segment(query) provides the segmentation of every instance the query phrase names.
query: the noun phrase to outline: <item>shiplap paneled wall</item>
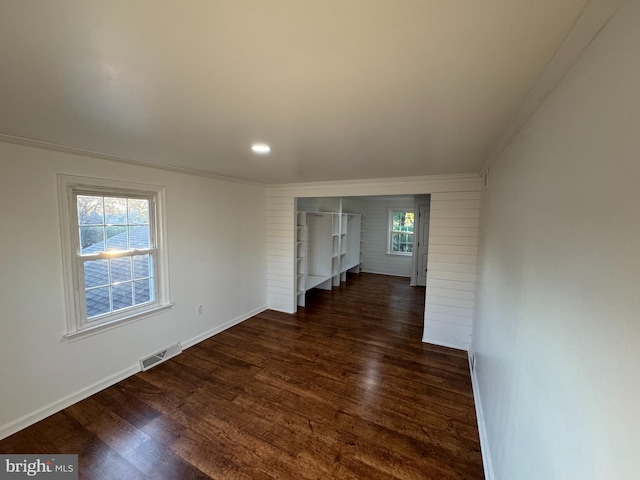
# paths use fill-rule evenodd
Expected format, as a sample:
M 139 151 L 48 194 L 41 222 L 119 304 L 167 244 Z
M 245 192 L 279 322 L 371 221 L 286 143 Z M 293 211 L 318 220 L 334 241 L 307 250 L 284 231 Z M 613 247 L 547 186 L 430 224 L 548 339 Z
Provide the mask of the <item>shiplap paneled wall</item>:
M 294 196 L 279 196 L 267 195 L 266 201 L 267 215 L 267 284 L 268 308 L 275 310 L 293 313 L 296 307 L 295 296 L 295 276 L 294 271 L 296 210 Z
M 389 218 L 388 213 L 389 209 L 408 211 L 415 211 L 415 201 L 413 196 L 376 196 L 374 197 L 348 197 L 344 199 L 345 212 L 359 213 L 363 214 L 362 251 L 362 271 L 367 272 L 407 277 L 411 277 L 412 256 L 394 255 L 387 254 L 387 241 Z
M 471 342 L 473 315 L 476 290 L 476 266 L 480 211 L 480 191 L 470 192 L 444 192 L 431 194 L 426 303 L 425 310 L 424 341 L 460 348 L 469 349 Z
M 294 277 L 295 230 L 294 225 L 296 197 L 332 197 L 431 194 L 430 244 L 426 296 L 425 323 L 423 341 L 467 350 L 470 344 L 475 296 L 475 254 L 478 232 L 480 179 L 479 175 L 452 175 L 450 176 L 414 177 L 378 180 L 365 180 L 308 184 L 275 185 L 267 187 L 267 292 L 269 308 L 290 313 L 296 312 Z

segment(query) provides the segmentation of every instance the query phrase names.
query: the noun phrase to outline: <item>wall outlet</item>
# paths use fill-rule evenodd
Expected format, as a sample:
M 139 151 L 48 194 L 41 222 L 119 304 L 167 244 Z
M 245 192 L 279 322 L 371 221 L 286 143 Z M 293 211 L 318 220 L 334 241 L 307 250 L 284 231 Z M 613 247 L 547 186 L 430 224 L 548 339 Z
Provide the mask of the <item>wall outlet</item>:
M 202 306 L 201 304 L 197 306 L 197 315 L 202 315 L 203 311 L 203 304 Z

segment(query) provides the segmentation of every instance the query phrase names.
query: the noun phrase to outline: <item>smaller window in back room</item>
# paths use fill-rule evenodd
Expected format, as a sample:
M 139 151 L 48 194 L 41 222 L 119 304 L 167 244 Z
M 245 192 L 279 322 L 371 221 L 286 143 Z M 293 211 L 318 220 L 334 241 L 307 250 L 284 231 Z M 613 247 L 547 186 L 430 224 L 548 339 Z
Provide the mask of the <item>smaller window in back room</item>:
M 389 210 L 388 248 L 386 253 L 401 255 L 412 255 L 413 249 L 414 219 L 414 212 L 410 211 L 405 211 Z

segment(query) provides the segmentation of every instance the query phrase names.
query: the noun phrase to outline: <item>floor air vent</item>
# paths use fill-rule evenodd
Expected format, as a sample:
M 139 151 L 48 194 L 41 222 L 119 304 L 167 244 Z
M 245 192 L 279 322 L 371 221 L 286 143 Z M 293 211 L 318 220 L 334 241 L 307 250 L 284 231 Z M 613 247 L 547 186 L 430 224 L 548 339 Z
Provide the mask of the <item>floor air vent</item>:
M 181 353 L 182 351 L 180 344 L 175 344 L 175 345 L 168 347 L 165 349 L 140 360 L 141 367 L 142 371 L 146 371 L 152 367 Z

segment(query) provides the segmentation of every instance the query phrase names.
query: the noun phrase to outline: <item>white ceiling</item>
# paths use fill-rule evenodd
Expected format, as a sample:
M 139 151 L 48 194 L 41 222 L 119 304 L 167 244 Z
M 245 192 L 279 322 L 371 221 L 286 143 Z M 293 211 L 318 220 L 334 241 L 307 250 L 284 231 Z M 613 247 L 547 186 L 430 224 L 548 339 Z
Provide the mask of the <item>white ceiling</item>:
M 0 0 L 0 134 L 132 160 L 189 169 L 264 183 L 279 183 L 478 172 L 588 0 L 94 0 Z M 256 141 L 269 143 L 273 150 L 268 156 L 256 156 L 249 148 Z

